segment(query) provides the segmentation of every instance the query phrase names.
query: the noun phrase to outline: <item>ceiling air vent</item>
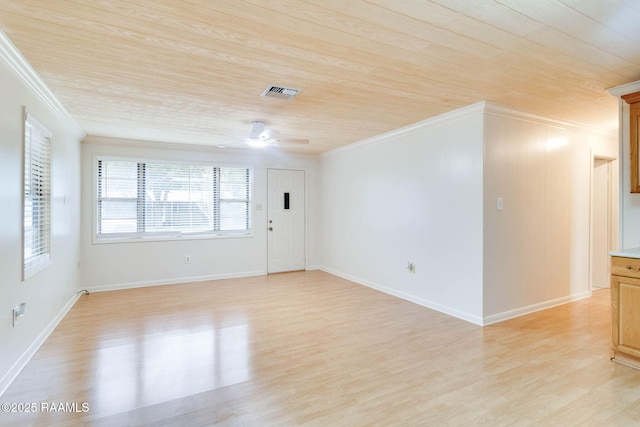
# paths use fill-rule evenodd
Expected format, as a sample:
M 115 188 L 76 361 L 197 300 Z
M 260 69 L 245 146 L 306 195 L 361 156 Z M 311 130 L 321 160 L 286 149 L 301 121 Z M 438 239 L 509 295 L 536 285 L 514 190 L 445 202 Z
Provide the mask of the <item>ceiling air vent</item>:
M 297 89 L 275 86 L 270 86 L 260 95 L 266 97 L 271 97 L 290 100 L 294 98 L 297 94 L 301 92 L 301 89 Z

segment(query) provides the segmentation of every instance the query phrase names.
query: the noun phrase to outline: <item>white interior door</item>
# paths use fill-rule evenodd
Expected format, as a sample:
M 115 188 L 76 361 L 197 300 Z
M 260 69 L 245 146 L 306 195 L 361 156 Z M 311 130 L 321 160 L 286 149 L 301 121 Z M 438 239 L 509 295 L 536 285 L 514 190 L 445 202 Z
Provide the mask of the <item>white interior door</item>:
M 593 168 L 593 191 L 592 214 L 592 276 L 591 280 L 592 288 L 609 288 L 609 257 L 608 253 L 610 249 L 610 207 L 611 201 L 609 179 L 609 170 L 610 161 L 595 158 Z
M 268 169 L 268 268 L 268 273 L 302 270 L 306 269 L 305 232 L 305 171 L 293 170 Z

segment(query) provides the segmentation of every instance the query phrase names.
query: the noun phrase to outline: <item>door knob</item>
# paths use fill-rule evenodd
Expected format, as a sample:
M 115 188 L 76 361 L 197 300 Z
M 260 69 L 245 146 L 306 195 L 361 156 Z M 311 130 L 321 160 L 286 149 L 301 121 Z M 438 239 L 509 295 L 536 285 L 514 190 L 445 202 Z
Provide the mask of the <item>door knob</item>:
M 269 227 L 268 229 L 269 231 L 273 231 L 273 227 Z

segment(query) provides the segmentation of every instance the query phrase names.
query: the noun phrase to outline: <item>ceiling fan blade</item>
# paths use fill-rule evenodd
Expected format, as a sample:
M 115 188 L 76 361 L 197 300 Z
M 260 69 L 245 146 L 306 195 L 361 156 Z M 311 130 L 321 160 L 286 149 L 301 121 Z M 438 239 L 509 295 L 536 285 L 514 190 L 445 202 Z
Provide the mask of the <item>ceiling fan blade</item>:
M 268 145 L 269 145 L 269 141 L 258 137 L 252 137 L 248 138 L 244 138 L 243 141 L 246 144 L 253 147 L 264 147 Z
M 308 144 L 310 140 L 306 139 L 279 139 L 278 141 L 279 143 L 292 144 Z

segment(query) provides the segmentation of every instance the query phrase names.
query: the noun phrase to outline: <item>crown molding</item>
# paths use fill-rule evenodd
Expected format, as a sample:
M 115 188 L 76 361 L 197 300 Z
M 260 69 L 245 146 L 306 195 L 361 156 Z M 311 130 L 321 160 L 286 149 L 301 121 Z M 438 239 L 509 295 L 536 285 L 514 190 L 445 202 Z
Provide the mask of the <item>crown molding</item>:
M 334 149 L 324 153 L 320 154 L 321 158 L 352 150 L 364 146 L 379 143 L 402 136 L 414 133 L 424 129 L 478 115 L 483 113 L 485 108 L 485 102 L 483 101 L 429 118 L 413 124 L 362 140 L 351 144 Z
M 528 121 L 539 124 L 567 129 L 586 130 L 590 132 L 606 135 L 617 135 L 617 130 L 604 129 L 599 127 L 591 126 L 586 124 L 559 120 L 524 112 L 490 102 L 484 102 L 485 109 L 485 113 L 490 114 L 499 115 L 505 117 Z
M 606 135 L 617 135 L 617 131 L 604 129 L 583 124 L 563 121 L 524 112 L 486 101 L 481 101 L 462 108 L 457 109 L 392 131 L 369 138 L 320 154 L 321 158 L 327 157 L 361 147 L 367 145 L 378 143 L 409 134 L 438 125 L 463 119 L 478 115 L 492 114 L 519 120 L 523 120 L 539 124 L 569 129 L 587 130 L 591 132 Z
M 621 96 L 640 91 L 640 80 L 621 85 L 607 89 L 606 91 L 610 94 L 617 97 L 621 97 Z
M 18 76 L 25 84 L 39 99 L 49 109 L 59 118 L 63 121 L 74 127 L 76 131 L 84 137 L 85 133 L 75 120 L 58 100 L 50 89 L 32 67 L 30 64 L 9 38 L 4 31 L 0 30 L 0 57 Z
M 246 152 L 246 149 L 231 147 L 218 147 L 213 145 L 186 143 L 180 143 L 164 141 L 137 139 L 133 139 L 114 137 L 95 135 L 87 135 L 80 143 L 90 145 L 101 145 L 127 147 L 133 148 L 160 149 L 172 150 L 205 152 L 206 151 L 219 152 L 223 150 L 242 152 Z
M 228 154 L 236 156 L 241 156 L 247 159 L 258 158 L 270 158 L 284 160 L 296 159 L 302 161 L 317 161 L 319 155 L 300 153 L 290 153 L 271 149 L 259 150 L 248 148 L 228 147 L 220 147 L 203 144 L 180 143 L 146 140 L 129 139 L 92 135 L 88 135 L 80 142 L 84 146 L 137 148 L 147 150 L 187 151 L 199 153 L 209 153 Z

